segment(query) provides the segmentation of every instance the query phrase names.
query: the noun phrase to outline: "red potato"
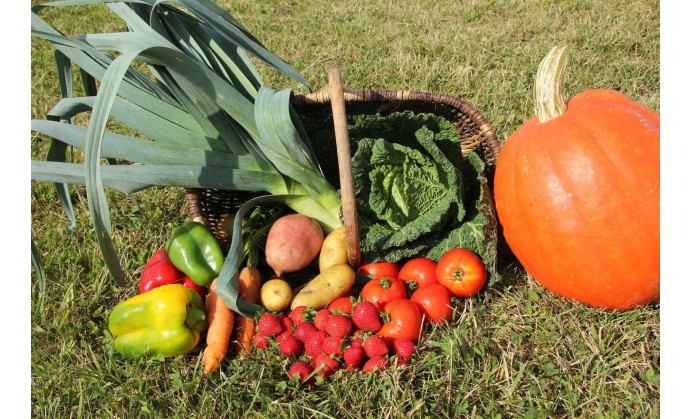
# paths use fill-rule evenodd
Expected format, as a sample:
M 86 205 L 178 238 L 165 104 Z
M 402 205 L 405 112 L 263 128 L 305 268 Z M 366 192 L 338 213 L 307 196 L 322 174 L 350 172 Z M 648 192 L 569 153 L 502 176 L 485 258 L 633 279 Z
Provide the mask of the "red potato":
M 273 269 L 278 277 L 286 273 L 296 272 L 308 266 L 320 252 L 324 239 L 324 234 L 319 224 L 310 217 L 300 214 L 289 214 L 278 219 L 272 226 L 268 234 L 265 252 L 267 264 Z

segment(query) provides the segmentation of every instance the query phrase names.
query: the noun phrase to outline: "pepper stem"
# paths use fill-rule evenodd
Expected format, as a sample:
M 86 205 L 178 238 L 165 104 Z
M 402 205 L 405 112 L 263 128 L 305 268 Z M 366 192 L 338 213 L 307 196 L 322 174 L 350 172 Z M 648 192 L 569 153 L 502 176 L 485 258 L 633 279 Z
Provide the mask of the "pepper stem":
M 554 46 L 541 62 L 538 68 L 535 83 L 535 106 L 537 116 L 540 122 L 545 122 L 558 117 L 564 114 L 567 108 L 564 97 L 562 83 L 568 59 L 567 51 L 565 46 L 562 47 Z

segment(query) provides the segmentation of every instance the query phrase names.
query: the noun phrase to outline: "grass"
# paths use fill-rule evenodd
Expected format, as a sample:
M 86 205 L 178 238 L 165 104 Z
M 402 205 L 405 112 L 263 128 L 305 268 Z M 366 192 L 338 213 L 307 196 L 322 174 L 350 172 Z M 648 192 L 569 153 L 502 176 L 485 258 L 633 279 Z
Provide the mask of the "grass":
M 138 273 L 148 257 L 188 215 L 182 189 L 154 188 L 135 194 L 141 210 L 125 196 L 109 191 L 114 229 L 113 239 L 130 282 L 120 289 L 110 280 L 93 235 L 83 186 L 72 187 L 78 226 L 71 232 L 51 184 L 31 182 L 31 233 L 44 261 L 48 289 L 41 295 L 32 271 L 31 312 L 31 417 L 413 417 L 659 417 L 660 408 L 660 328 L 658 304 L 626 312 L 607 312 L 556 298 L 528 276 L 506 251 L 500 260 L 505 279 L 476 298 L 457 303 L 452 325 L 432 329 L 422 341 L 417 358 L 408 371 L 391 370 L 377 376 L 340 373 L 312 391 L 304 391 L 286 379 L 287 364 L 272 352 L 252 359 L 228 358 L 220 373 L 207 380 L 201 380 L 199 350 L 172 359 L 125 360 L 110 349 L 106 323 L 111 307 L 137 292 Z M 571 56 L 565 91 L 568 96 L 592 87 L 615 88 L 656 111 L 660 111 L 659 1 L 499 1 L 335 2 L 321 0 L 260 2 L 244 1 L 219 1 L 273 51 L 294 65 L 316 88 L 327 85 L 327 69 L 340 67 L 345 85 L 355 88 L 377 87 L 424 90 L 459 96 L 475 105 L 490 122 L 502 142 L 532 114 L 531 86 L 538 63 L 553 44 L 568 44 Z M 48 44 L 34 38 L 31 45 L 32 117 L 42 118 L 60 97 Z M 65 32 L 75 35 L 103 25 L 117 27 L 118 23 L 99 7 L 80 7 L 69 13 L 50 11 L 42 15 Z M 265 70 L 265 81 L 273 87 L 300 88 Z M 47 148 L 45 142 L 32 135 L 32 158 L 43 159 Z

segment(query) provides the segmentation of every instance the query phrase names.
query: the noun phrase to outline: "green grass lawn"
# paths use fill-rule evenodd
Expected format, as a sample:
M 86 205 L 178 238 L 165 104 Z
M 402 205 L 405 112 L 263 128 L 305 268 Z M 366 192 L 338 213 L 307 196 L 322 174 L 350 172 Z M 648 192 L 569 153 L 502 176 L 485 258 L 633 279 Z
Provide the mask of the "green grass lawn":
M 78 226 L 71 231 L 52 184 L 31 181 L 31 235 L 43 258 L 47 283 L 46 293 L 40 293 L 32 270 L 31 311 L 31 417 L 39 417 L 359 417 L 594 417 L 647 418 L 660 416 L 660 310 L 658 304 L 621 313 L 598 310 L 555 297 L 527 275 L 506 250 L 501 253 L 502 282 L 479 295 L 456 305 L 452 323 L 432 329 L 421 342 L 416 360 L 408 371 L 392 370 L 376 375 L 341 373 L 309 392 L 287 382 L 287 363 L 272 352 L 252 358 L 229 358 L 219 373 L 205 380 L 201 378 L 200 349 L 171 359 L 126 360 L 111 350 L 106 326 L 113 305 L 138 292 L 138 275 L 146 260 L 189 215 L 182 188 L 153 188 L 134 194 L 143 211 L 124 195 L 108 191 L 113 223 L 113 239 L 129 281 L 125 288 L 116 286 L 110 278 L 92 233 L 84 187 L 71 186 Z M 660 112 L 660 1 L 446 1 L 252 1 L 217 2 L 251 30 L 267 48 L 288 61 L 317 88 L 327 85 L 327 69 L 338 66 L 347 87 L 424 90 L 461 97 L 483 112 L 502 142 L 533 114 L 532 85 L 538 63 L 554 44 L 566 44 L 570 50 L 569 73 L 565 80 L 567 97 L 589 88 L 614 88 L 652 109 Z M 52 58 L 52 46 L 35 38 L 31 44 L 31 118 L 43 118 L 60 98 Z M 118 29 L 120 22 L 103 7 L 91 6 L 47 11 L 41 15 L 64 32 L 75 36 L 105 26 Z M 260 67 L 268 86 L 305 91 L 295 83 Z M 32 134 L 31 158 L 44 160 L 48 143 Z

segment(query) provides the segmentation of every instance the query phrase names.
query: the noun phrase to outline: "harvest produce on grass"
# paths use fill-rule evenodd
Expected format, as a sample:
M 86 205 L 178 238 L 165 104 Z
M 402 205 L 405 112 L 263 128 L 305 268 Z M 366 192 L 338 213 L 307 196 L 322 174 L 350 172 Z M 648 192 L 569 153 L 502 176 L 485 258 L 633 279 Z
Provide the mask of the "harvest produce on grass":
M 259 270 L 252 266 L 247 266 L 241 270 L 238 280 L 239 282 L 239 298 L 243 299 L 250 302 L 256 303 L 260 303 L 261 277 Z M 233 345 L 235 354 L 239 354 L 250 351 L 252 339 L 255 332 L 256 323 L 253 317 L 238 315 L 236 323 L 236 332 Z
M 206 336 L 206 346 L 202 355 L 203 374 L 206 375 L 213 373 L 219 368 L 221 363 L 225 358 L 228 352 L 231 337 L 234 327 L 235 317 L 235 313 L 227 307 L 223 301 L 218 296 L 215 290 L 216 279 L 210 285 L 209 293 L 206 299 L 205 306 L 208 322 L 208 328 Z
M 199 342 L 201 334 L 208 326 L 205 308 L 197 292 L 179 284 L 168 284 L 132 297 L 117 304 L 110 313 L 108 327 L 114 339 L 114 349 L 124 356 L 130 358 L 160 355 L 167 357 L 183 354 L 195 348 Z
M 224 261 L 224 255 L 217 241 L 213 235 L 203 224 L 196 222 L 188 222 L 174 230 L 165 245 L 165 249 L 171 262 L 197 284 L 201 286 L 208 286 L 219 274 Z
M 626 310 L 658 300 L 660 295 L 660 115 L 613 90 L 596 89 L 584 91 L 565 101 L 562 86 L 567 57 L 565 48 L 555 47 L 540 64 L 535 85 L 537 117 L 528 121 L 507 140 L 497 161 L 494 192 L 497 211 L 506 241 L 525 269 L 542 285 L 558 295 L 596 307 Z
M 305 268 L 320 252 L 324 241 L 323 230 L 315 220 L 301 214 L 289 214 L 277 220 L 270 228 L 266 242 L 265 252 L 266 256 L 266 262 L 274 271 L 276 276 L 280 277 L 285 273 L 295 272 Z

